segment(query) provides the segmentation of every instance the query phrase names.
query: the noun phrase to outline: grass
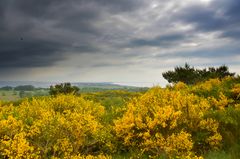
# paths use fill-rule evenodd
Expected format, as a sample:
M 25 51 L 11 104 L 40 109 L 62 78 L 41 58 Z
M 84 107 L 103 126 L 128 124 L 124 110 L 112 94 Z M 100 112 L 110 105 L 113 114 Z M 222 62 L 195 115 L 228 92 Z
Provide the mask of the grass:
M 5 101 L 15 101 L 20 99 L 19 94 L 19 92 L 17 91 L 6 91 L 0 90 L 0 100 Z
M 22 96 L 21 98 L 20 95 L 20 91 L 8 90 L 0 90 L 0 100 L 5 101 L 16 101 L 26 97 L 41 96 L 48 95 L 48 90 L 40 90 L 28 91 L 24 91 L 23 95 Z
M 216 151 L 212 151 L 208 152 L 205 156 L 204 154 L 204 159 L 240 159 L 240 146 L 239 144 L 235 144 L 231 146 L 227 149 L 229 150 L 223 151 L 225 150 Z
M 205 157 L 203 158 L 208 159 L 232 159 L 230 154 L 223 151 L 218 151 L 220 152 L 216 151 L 212 151 L 208 153 L 207 153 Z

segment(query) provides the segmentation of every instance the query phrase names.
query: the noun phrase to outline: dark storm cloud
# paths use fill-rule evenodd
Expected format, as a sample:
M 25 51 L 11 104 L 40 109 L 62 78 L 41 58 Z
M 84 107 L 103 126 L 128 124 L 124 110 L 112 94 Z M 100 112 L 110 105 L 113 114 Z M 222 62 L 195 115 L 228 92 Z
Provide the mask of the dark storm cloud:
M 3 67 L 29 67 L 44 66 L 48 66 L 59 60 L 63 59 L 63 55 L 59 53 L 63 46 L 64 45 L 53 42 L 34 39 L 29 39 L 19 36 L 15 36 L 15 37 L 0 39 L 0 47 L 1 45 L 0 54 L 1 58 L 0 59 L 0 66 Z
M 66 15 L 61 18 L 54 26 L 58 28 L 66 28 L 69 30 L 75 31 L 79 33 L 98 35 L 100 34 L 100 33 L 98 29 L 94 27 L 93 22 L 94 21 L 96 21 L 99 17 L 99 13 L 95 10 L 93 11 L 84 9 L 79 11 L 78 11 L 73 14 Z
M 215 10 L 210 9 L 203 6 L 199 6 L 195 5 L 187 8 L 181 13 L 180 14 L 180 20 L 182 20 L 186 23 L 191 23 L 196 26 L 196 30 L 211 31 L 215 31 L 220 29 L 226 26 L 227 24 L 226 20 L 223 19 L 223 17 L 218 17 L 216 14 Z
M 221 35 L 221 37 L 229 38 L 229 37 L 236 40 L 240 40 L 240 30 L 230 30 L 228 31 L 224 31 Z
M 5 1 L 3 0 L 1 1 L 0 2 L 0 34 L 2 29 L 3 31 L 5 28 L 5 18 L 4 13 L 5 15 L 5 10 L 6 6 L 5 5 Z
M 198 33 L 199 31 L 208 32 L 219 31 L 223 33 L 222 37 L 236 38 L 239 34 L 236 35 L 234 30 L 238 29 L 240 25 L 240 1 L 238 0 L 213 0 L 208 6 L 196 4 L 190 5 L 184 8 L 179 12 L 177 16 L 178 20 L 188 24 L 193 24 L 195 27 L 195 29 Z M 238 33 L 238 31 L 235 32 Z
M 130 47 L 134 47 L 149 46 L 163 47 L 167 47 L 171 45 L 175 44 L 180 41 L 185 39 L 185 35 L 183 34 L 177 33 L 179 34 L 173 34 L 163 35 L 156 37 L 152 39 L 136 39 L 131 41 L 129 45 Z
M 66 0 L 40 0 L 42 1 L 36 0 L 15 0 L 15 2 L 16 6 L 20 9 L 27 15 L 36 16 L 34 17 L 51 18 L 56 16 L 60 16 L 70 12 L 71 12 L 72 8 L 73 10 L 78 8 L 83 9 L 89 9 L 88 13 L 83 13 L 81 17 L 78 18 L 83 18 L 88 19 L 93 17 L 90 13 L 89 15 L 90 12 L 97 13 L 95 12 L 102 8 L 112 11 L 110 12 L 117 12 L 132 11 L 132 10 L 140 8 L 143 4 L 147 3 L 143 0 L 130 0 L 132 1 L 126 0 Z
M 92 0 L 11 0 L 13 1 L 6 0 L 0 0 L 0 46 L 1 44 L 0 53 L 0 65 L 2 68 L 6 67 L 25 67 L 48 66 L 52 65 L 60 60 L 64 60 L 67 55 L 71 56 L 71 52 L 80 53 L 89 53 L 98 52 L 101 50 L 95 45 L 94 40 L 103 34 L 101 30 L 94 25 L 99 21 L 104 20 L 103 14 L 112 15 L 110 14 L 118 14 L 122 12 L 131 12 L 139 8 L 146 3 L 142 0 Z
M 225 15 L 229 18 L 230 21 L 235 22 L 239 21 L 240 17 L 240 9 L 239 11 L 240 5 L 240 1 L 238 0 L 217 0 L 213 1 L 212 5 L 215 5 L 223 10 Z
M 101 4 L 101 5 L 110 6 L 108 7 L 111 11 L 115 12 L 119 12 L 132 11 L 136 9 L 138 9 L 144 7 L 144 5 L 148 4 L 148 2 L 143 0 L 92 0 L 94 1 Z
M 16 0 L 18 1 L 0 1 L 0 22 L 1 26 L 0 35 L 0 47 L 1 45 L 0 54 L 0 65 L 2 69 L 5 67 L 25 67 L 48 66 L 52 65 L 56 62 L 64 59 L 64 51 L 70 51 L 74 50 L 78 52 L 87 52 L 96 51 L 95 48 L 85 44 L 73 46 L 72 45 L 71 41 L 67 41 L 67 39 L 58 39 L 54 40 L 51 36 L 51 33 L 47 36 L 43 38 L 38 38 L 42 35 L 40 33 L 34 34 L 32 33 L 36 32 L 41 31 L 45 32 L 43 26 L 41 26 L 41 22 L 45 22 L 46 19 L 56 18 L 58 20 L 56 16 L 60 16 L 64 14 L 64 10 L 61 10 L 64 5 L 65 1 L 55 1 L 43 0 L 39 1 L 27 0 L 22 1 Z M 90 24 L 84 24 L 82 21 L 86 19 L 81 19 L 78 21 L 79 25 L 76 25 L 76 19 L 72 19 L 67 16 L 62 16 L 68 20 L 64 20 L 63 18 L 62 23 L 69 25 L 64 27 L 73 26 L 78 27 L 79 31 L 86 32 L 86 28 L 90 28 Z M 86 16 L 88 13 L 81 11 L 78 14 L 78 18 L 81 17 L 92 19 L 95 16 Z M 61 32 L 57 34 L 59 34 L 61 38 Z M 45 34 L 49 34 L 46 31 Z

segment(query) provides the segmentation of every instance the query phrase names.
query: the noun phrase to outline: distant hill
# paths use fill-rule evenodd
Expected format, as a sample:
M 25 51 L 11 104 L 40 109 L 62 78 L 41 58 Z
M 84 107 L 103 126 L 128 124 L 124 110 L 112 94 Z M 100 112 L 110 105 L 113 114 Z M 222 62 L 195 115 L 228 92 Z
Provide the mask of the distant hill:
M 131 86 L 121 85 L 108 82 L 96 83 L 83 83 L 79 82 L 77 83 L 73 83 L 71 84 L 80 88 L 91 87 L 97 88 L 110 89 L 114 89 L 129 88 L 137 88 L 133 86 Z
M 81 89 L 136 89 L 141 88 L 143 87 L 139 87 L 123 85 L 116 84 L 109 82 L 92 83 L 84 82 L 73 82 L 71 84 L 80 88 Z M 11 86 L 11 87 L 15 87 L 21 85 L 31 85 L 35 87 L 36 88 L 48 88 L 52 85 L 58 84 L 58 82 L 43 82 L 25 81 L 0 81 L 0 87 Z
M 31 85 L 37 88 L 49 88 L 51 84 L 52 85 L 56 84 L 53 82 L 42 82 L 26 81 L 0 81 L 0 87 L 8 86 L 15 87 L 22 85 Z

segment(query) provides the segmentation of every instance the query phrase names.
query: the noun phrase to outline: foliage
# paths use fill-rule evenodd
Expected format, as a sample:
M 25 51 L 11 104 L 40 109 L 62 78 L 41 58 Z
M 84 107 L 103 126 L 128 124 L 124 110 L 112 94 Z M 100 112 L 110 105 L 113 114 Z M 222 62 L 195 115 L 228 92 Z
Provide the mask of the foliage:
M 9 86 L 3 86 L 5 87 L 1 87 L 0 90 L 3 90 L 8 91 L 13 90 L 13 87 Z
M 197 82 L 204 81 L 208 80 L 212 78 L 217 78 L 221 79 L 228 76 L 232 76 L 231 77 L 235 75 L 235 73 L 230 73 L 227 66 L 223 65 L 217 68 L 211 67 L 207 68 L 209 69 L 205 69 L 199 70 L 201 69 L 195 69 L 194 67 L 190 67 L 190 65 L 186 63 L 185 63 L 184 67 L 182 67 L 178 66 L 174 68 L 174 71 L 169 71 L 165 72 L 162 74 L 165 79 L 170 83 L 185 82 L 183 83 L 190 84 L 196 84 Z
M 164 90 L 158 87 L 152 89 L 139 98 L 136 98 L 127 105 L 127 110 L 121 119 L 115 121 L 115 129 L 117 137 L 122 141 L 124 146 L 132 148 L 138 148 L 144 153 L 148 153 L 152 155 L 158 156 L 164 153 L 170 156 L 184 156 L 193 155 L 192 150 L 197 151 L 200 143 L 202 149 L 216 149 L 220 147 L 222 138 L 218 131 L 219 122 L 211 118 L 204 118 L 204 114 L 211 108 L 209 102 L 205 99 L 192 94 L 186 94 L 185 92 L 177 91 Z
M 19 91 L 32 91 L 36 88 L 34 86 L 30 85 L 22 85 L 15 87 L 14 90 Z
M 54 86 L 50 86 L 50 90 L 49 93 L 50 95 L 65 94 L 76 94 L 79 90 L 79 88 L 75 86 L 71 86 L 71 84 L 69 83 L 60 83 L 62 84 L 58 84 Z
M 99 103 L 104 106 L 107 112 L 104 117 L 104 121 L 109 124 L 112 124 L 114 119 L 121 116 L 123 114 L 123 110 L 125 110 L 126 106 L 127 103 L 134 97 L 135 97 L 139 96 L 143 94 L 143 92 L 132 92 L 120 90 L 113 90 L 109 91 L 99 92 L 85 93 L 81 93 L 81 95 L 84 99 L 94 101 L 92 102 Z
M 108 107 L 115 106 L 119 107 L 123 105 L 127 102 L 134 97 L 138 96 L 143 94 L 145 92 L 132 92 L 121 90 L 111 90 L 107 91 L 100 92 L 86 93 L 81 93 L 81 94 L 85 99 L 100 103 L 104 106 L 108 108 Z
M 1 94 L 3 94 L 4 92 L 5 96 L 2 96 L 0 95 L 0 100 L 7 101 L 14 101 L 19 99 L 19 96 L 17 91 L 11 91 L 13 90 L 9 91 L 5 91 L 1 90 L 0 93 Z
M 168 71 L 163 73 L 162 76 L 170 83 L 184 82 L 184 83 L 188 84 L 192 84 L 196 83 L 197 75 L 197 73 L 193 67 L 190 67 L 190 65 L 186 63 L 184 67 L 175 67 L 174 71 Z
M 16 101 L 23 98 L 27 98 L 41 96 L 45 96 L 49 95 L 49 90 L 43 89 L 34 89 L 34 91 L 18 91 L 12 90 L 8 91 L 0 90 L 0 94 L 6 94 L 4 95 L 6 96 L 2 96 L 0 95 L 0 100 L 7 101 Z
M 104 113 L 104 109 L 101 105 L 86 101 L 80 97 L 76 97 L 72 95 L 64 96 L 66 95 L 60 95 L 53 98 L 50 97 L 30 100 L 24 100 L 19 106 L 7 105 L 1 106 L 0 121 L 0 154 L 13 158 L 20 158 L 26 156 L 29 158 L 50 157 L 68 157 L 84 155 L 89 155 L 98 152 L 100 156 L 100 150 L 105 146 L 108 141 L 105 141 L 105 132 L 107 132 L 101 123 L 101 117 Z
M 216 151 L 212 151 L 210 152 L 206 155 L 206 159 L 233 159 L 230 155 L 223 151 L 218 152 Z

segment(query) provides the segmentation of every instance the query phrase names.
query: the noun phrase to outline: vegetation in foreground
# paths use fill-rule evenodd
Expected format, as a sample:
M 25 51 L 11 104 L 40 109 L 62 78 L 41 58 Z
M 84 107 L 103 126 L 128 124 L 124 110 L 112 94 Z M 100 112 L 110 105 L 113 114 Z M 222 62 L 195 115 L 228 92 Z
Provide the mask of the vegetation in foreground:
M 210 79 L 208 81 L 189 86 L 181 82 L 166 88 L 155 87 L 145 92 L 137 93 L 122 91 L 99 93 L 88 93 L 80 95 L 62 95 L 50 96 L 26 99 L 16 104 L 2 102 L 0 106 L 0 158 L 131 158 L 222 158 L 240 158 L 239 150 L 240 144 L 240 77 L 226 77 L 222 79 Z

